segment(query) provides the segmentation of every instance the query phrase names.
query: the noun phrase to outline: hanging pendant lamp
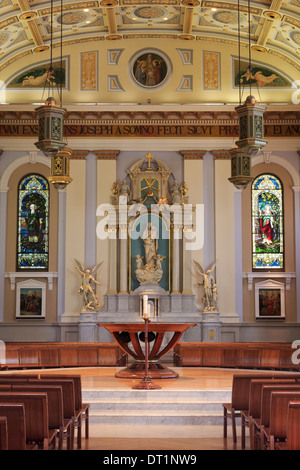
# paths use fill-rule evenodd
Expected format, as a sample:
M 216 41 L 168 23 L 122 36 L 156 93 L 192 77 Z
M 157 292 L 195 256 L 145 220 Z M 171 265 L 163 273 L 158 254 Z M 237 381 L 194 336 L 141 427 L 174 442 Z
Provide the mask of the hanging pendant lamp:
M 241 104 L 241 84 L 239 81 L 239 95 L 240 105 L 235 108 L 238 115 L 239 127 L 239 139 L 236 143 L 236 147 L 230 150 L 231 158 L 231 178 L 228 180 L 238 189 L 245 189 L 253 179 L 251 175 L 251 158 L 258 153 L 260 149 L 264 147 L 267 143 L 264 139 L 264 127 L 263 116 L 266 106 L 257 103 L 256 98 L 252 95 L 251 86 L 252 75 L 251 54 L 251 30 L 250 7 L 250 0 L 248 0 L 248 15 L 249 65 L 248 69 L 250 89 L 250 93 L 243 104 Z M 240 47 L 240 2 L 238 1 L 238 36 L 239 58 L 239 78 L 241 73 L 240 58 L 241 60 Z
M 52 80 L 53 72 L 53 0 L 51 0 L 51 12 L 50 16 L 51 20 L 51 45 L 50 49 L 51 53 L 50 58 L 50 65 L 48 73 L 48 79 L 45 86 L 48 86 L 48 98 L 46 99 L 45 104 L 35 109 L 38 120 L 38 141 L 34 145 L 48 157 L 55 155 L 66 145 L 63 138 L 64 118 L 66 111 L 62 106 L 60 95 L 60 104 L 57 103 L 54 97 L 54 85 Z M 62 36 L 61 38 L 61 49 L 62 47 Z M 62 0 L 61 1 L 61 12 L 62 10 Z

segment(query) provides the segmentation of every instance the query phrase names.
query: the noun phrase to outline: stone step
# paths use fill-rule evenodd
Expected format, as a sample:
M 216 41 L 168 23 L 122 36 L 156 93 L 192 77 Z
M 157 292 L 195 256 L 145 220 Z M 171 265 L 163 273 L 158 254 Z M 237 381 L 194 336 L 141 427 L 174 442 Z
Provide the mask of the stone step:
M 223 410 L 222 403 L 231 401 L 231 390 L 183 390 L 177 391 L 167 390 L 125 390 L 104 390 L 94 391 L 83 390 L 83 401 L 90 404 L 90 422 L 95 424 L 100 423 L 104 425 L 121 425 L 140 426 L 144 424 L 157 426 L 164 425 L 174 425 L 178 426 L 197 425 L 222 425 L 223 419 Z
M 83 401 L 93 402 L 102 401 L 121 401 L 144 402 L 154 403 L 159 402 L 178 402 L 195 401 L 193 402 L 206 401 L 210 402 L 212 401 L 227 402 L 231 400 L 231 390 L 166 390 L 150 390 L 152 391 L 144 390 L 113 389 L 93 390 L 83 389 L 82 393 Z

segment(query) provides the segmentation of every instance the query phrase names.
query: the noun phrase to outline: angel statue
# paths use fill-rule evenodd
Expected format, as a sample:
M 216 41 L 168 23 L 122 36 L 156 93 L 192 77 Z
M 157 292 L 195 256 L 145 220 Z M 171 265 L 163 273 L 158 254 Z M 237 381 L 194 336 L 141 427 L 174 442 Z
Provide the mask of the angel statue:
M 213 273 L 216 263 L 213 264 L 206 272 L 203 268 L 197 261 L 193 260 L 196 267 L 200 275 L 203 276 L 203 281 L 198 283 L 200 286 L 203 282 L 204 290 L 203 302 L 205 303 L 204 311 L 210 310 L 216 310 L 217 306 L 217 292 L 216 283 L 212 273 Z
M 95 279 L 94 275 L 102 263 L 102 262 L 98 263 L 92 270 L 88 269 L 84 269 L 81 263 L 75 259 L 75 268 L 80 275 L 82 282 L 80 288 L 78 292 L 83 295 L 83 305 L 82 312 L 87 311 L 98 311 L 102 306 L 101 301 L 100 303 L 97 297 L 94 291 L 94 284 L 98 284 L 100 285 L 102 284 Z

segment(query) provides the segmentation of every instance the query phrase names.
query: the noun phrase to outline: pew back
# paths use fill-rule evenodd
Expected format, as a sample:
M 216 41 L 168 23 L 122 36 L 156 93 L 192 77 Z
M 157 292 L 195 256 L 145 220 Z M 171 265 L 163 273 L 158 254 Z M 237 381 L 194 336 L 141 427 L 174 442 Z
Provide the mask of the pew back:
M 48 413 L 48 423 L 50 429 L 59 429 L 63 424 L 63 398 L 62 387 L 59 385 L 52 386 L 43 384 L 39 385 L 29 384 L 24 385 L 12 385 L 12 391 L 17 392 L 33 392 L 46 393 L 47 397 Z
M 23 403 L 10 403 L 0 402 L 0 415 L 6 417 L 7 421 L 7 436 L 8 450 L 26 450 L 26 438 L 25 415 L 25 407 Z
M 275 439 L 282 440 L 287 437 L 287 425 L 288 405 L 290 401 L 300 400 L 300 390 L 294 391 L 271 391 L 270 420 L 269 432 Z
M 5 416 L 1 416 L 0 414 L 0 450 L 8 450 L 8 430 L 7 419 Z
M 26 435 L 26 440 L 31 441 L 39 442 L 47 447 L 47 441 L 49 437 L 48 422 L 47 393 L 23 392 L 16 392 L 10 391 L 8 392 L 0 392 L 0 403 L 24 403 L 25 413 Z
M 261 395 L 261 411 L 260 422 L 261 426 L 268 427 L 270 426 L 271 412 L 271 398 L 273 391 L 280 391 L 284 392 L 295 391 L 300 391 L 300 384 L 277 384 L 279 383 L 271 385 L 263 385 Z

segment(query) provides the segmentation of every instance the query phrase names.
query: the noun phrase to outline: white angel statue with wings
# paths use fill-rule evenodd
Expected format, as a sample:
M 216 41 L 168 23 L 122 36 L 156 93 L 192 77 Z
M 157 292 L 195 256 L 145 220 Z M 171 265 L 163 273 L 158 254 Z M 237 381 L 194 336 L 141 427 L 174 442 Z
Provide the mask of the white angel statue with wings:
M 98 263 L 93 269 L 85 269 L 80 262 L 75 259 L 75 268 L 80 275 L 82 283 L 78 292 L 83 295 L 83 306 L 82 311 L 98 311 L 102 306 L 102 305 L 94 291 L 95 287 L 95 283 L 100 285 L 102 284 L 95 279 L 95 274 L 98 269 L 103 262 Z
M 217 304 L 217 292 L 216 283 L 213 274 L 212 274 L 215 268 L 216 264 L 215 262 L 206 272 L 203 268 L 197 261 L 193 260 L 196 267 L 199 273 L 203 277 L 203 281 L 198 283 L 199 285 L 203 284 L 204 290 L 203 303 L 204 301 L 205 306 L 204 310 L 216 310 Z

